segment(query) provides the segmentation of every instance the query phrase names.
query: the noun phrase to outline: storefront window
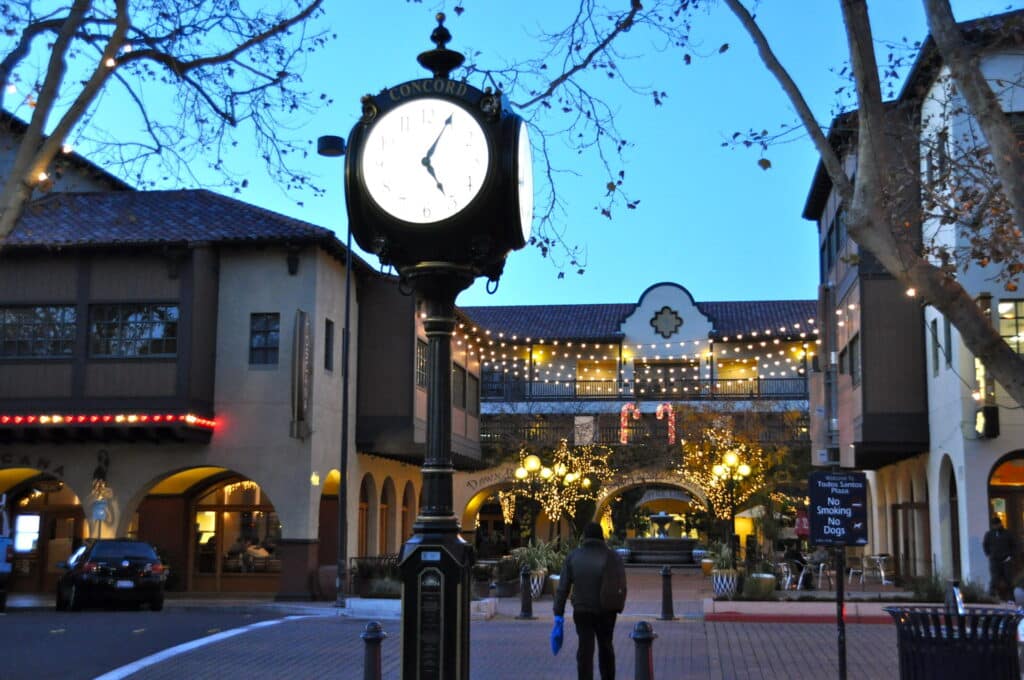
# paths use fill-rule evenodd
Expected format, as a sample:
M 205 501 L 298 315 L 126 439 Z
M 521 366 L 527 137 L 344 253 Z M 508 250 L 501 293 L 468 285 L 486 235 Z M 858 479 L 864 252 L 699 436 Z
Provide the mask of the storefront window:
M 258 484 L 248 480 L 240 480 L 216 487 L 198 500 L 195 516 L 196 535 L 198 544 L 196 554 L 196 571 L 201 574 L 222 573 L 248 573 L 281 571 L 277 546 L 281 537 L 281 526 L 276 511 L 263 494 Z
M 40 528 L 40 516 L 36 514 L 21 514 L 16 517 L 15 525 L 14 548 L 16 552 L 23 553 L 35 552 L 37 548 Z

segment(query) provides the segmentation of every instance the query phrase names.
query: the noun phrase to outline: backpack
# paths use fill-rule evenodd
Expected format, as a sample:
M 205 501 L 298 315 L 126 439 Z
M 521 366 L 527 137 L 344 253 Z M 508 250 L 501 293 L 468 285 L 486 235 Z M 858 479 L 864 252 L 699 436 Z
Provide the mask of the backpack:
M 619 613 L 623 611 L 626 602 L 627 590 L 626 576 L 624 564 L 620 556 L 616 553 L 609 549 L 607 553 L 604 567 L 602 574 L 599 601 L 602 610 Z

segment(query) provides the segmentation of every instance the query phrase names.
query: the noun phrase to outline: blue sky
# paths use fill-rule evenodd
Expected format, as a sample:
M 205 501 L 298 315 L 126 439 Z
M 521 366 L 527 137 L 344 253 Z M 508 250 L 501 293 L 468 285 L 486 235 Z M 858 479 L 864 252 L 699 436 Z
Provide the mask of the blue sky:
M 608 81 L 593 81 L 617 111 L 619 132 L 631 142 L 624 154 L 629 197 L 641 201 L 637 210 L 615 209 L 612 221 L 597 212 L 604 178 L 595 158 L 561 151 L 559 158 L 574 174 L 561 176 L 557 189 L 569 207 L 564 217 L 566 239 L 585 248 L 586 273 L 580 277 L 569 268 L 560 280 L 557 267 L 531 247 L 510 255 L 497 294 L 487 295 L 482 280 L 458 298 L 459 305 L 634 302 L 649 285 L 670 280 L 687 287 L 697 301 L 816 298 L 817 248 L 815 225 L 800 217 L 817 160 L 809 139 L 802 135 L 767 152 L 773 168 L 761 170 L 758 151 L 721 147 L 733 132 L 796 123 L 792 109 L 732 14 L 718 2 L 696 19 L 692 65 L 684 66 L 679 49 L 659 50 L 654 36 L 636 28 L 620 46 L 627 75 L 637 85 L 653 85 L 669 94 L 660 108 Z M 312 140 L 323 134 L 348 135 L 360 112 L 361 95 L 426 75 L 414 57 L 429 47 L 436 11 L 446 11 L 453 39 L 449 47 L 466 52 L 480 50 L 479 63 L 495 66 L 541 54 L 538 32 L 559 30 L 576 0 L 499 2 L 492 0 L 343 2 L 326 0 L 327 21 L 339 38 L 311 59 L 303 78 L 312 90 L 327 92 L 335 101 L 296 131 Z M 775 0 L 761 3 L 758 20 L 823 124 L 829 123 L 839 101 L 835 91 L 846 82 L 834 74 L 848 59 L 838 0 Z M 255 171 L 242 200 L 335 230 L 343 241 L 346 228 L 341 161 L 313 156 L 305 162 L 328 190 L 324 197 L 286 196 Z M 920 0 L 875 0 L 870 6 L 877 43 L 922 40 L 927 33 Z M 1020 0 L 953 0 L 958 21 L 1021 7 Z M 457 3 L 467 8 L 459 17 L 452 9 Z M 626 0 L 614 0 L 611 5 L 627 7 Z

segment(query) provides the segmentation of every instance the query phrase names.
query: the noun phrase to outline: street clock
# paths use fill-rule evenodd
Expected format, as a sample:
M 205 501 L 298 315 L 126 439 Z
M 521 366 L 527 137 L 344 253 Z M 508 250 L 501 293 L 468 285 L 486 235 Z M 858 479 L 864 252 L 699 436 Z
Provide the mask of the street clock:
M 441 23 L 431 36 L 438 48 L 419 55 L 419 62 L 433 72 L 433 77 L 405 82 L 362 98 L 362 115 L 350 134 L 345 176 L 349 226 L 360 247 L 379 256 L 381 263 L 401 269 L 424 262 L 443 262 L 470 267 L 476 274 L 498 279 L 507 254 L 529 242 L 533 212 L 532 154 L 526 122 L 509 110 L 501 91 L 482 90 L 448 77 L 450 70 L 462 63 L 463 55 L 443 48 L 450 36 Z

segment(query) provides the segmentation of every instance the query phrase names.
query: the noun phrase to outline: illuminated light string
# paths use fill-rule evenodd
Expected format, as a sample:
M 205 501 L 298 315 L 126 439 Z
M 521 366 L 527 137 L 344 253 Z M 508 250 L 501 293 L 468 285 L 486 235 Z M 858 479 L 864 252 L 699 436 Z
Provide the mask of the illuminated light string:
M 179 423 L 213 430 L 217 425 L 216 420 L 201 417 L 191 413 L 181 414 L 155 413 L 134 413 L 124 414 L 0 414 L 0 426 L 19 426 L 24 427 L 47 426 L 100 425 L 172 424 Z
M 737 372 L 739 377 L 722 379 L 753 379 L 803 374 L 802 363 L 815 355 L 811 345 L 821 344 L 813 319 L 808 319 L 809 333 L 799 324 L 779 327 L 777 333 L 770 329 L 737 334 L 717 341 L 698 340 L 670 343 L 624 344 L 523 338 L 461 325 L 456 344 L 483 366 L 516 377 L 528 377 L 549 384 L 569 383 L 582 379 L 597 383 L 608 382 L 606 387 L 595 386 L 597 392 L 614 393 L 622 390 L 614 383 L 626 375 L 626 365 L 632 361 L 635 373 L 649 383 L 671 381 L 674 376 L 685 377 L 687 366 L 664 366 L 666 362 L 690 362 L 689 372 L 699 377 L 703 360 L 706 378 L 710 379 L 711 363 L 719 370 Z M 670 390 L 662 387 L 660 393 L 688 393 L 691 388 L 676 386 Z M 664 350 L 663 354 L 648 355 L 648 350 Z
M 760 448 L 737 439 L 731 430 L 715 427 L 704 429 L 699 440 L 685 440 L 681 442 L 682 457 L 673 470 L 683 479 L 696 484 L 705 492 L 715 514 L 720 519 L 729 519 L 732 507 L 741 505 L 765 485 L 765 469 L 768 455 Z M 727 480 L 715 474 L 714 468 L 721 463 L 724 456 L 730 452 L 736 455 L 739 461 L 750 467 L 750 474 L 740 479 Z
M 663 402 L 657 407 L 656 414 L 657 419 L 660 420 L 667 417 L 667 436 L 669 445 L 673 445 L 676 440 L 676 427 L 674 410 L 672 405 L 667 402 Z
M 515 472 L 514 493 L 537 501 L 551 521 L 558 522 L 563 514 L 572 518 L 577 503 L 582 500 L 596 498 L 600 488 L 615 475 L 609 463 L 612 452 L 609 447 L 598 445 L 580 445 L 570 449 L 565 438 L 547 458 L 548 464 L 539 455 L 531 453 L 524 447 L 519 453 L 519 466 Z
M 628 420 L 631 414 L 634 420 L 639 420 L 641 415 L 637 404 L 633 402 L 628 402 L 621 407 L 620 414 L 620 432 L 619 439 L 620 443 L 624 444 L 628 443 L 628 432 L 627 428 Z

